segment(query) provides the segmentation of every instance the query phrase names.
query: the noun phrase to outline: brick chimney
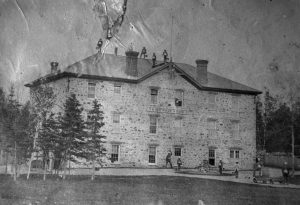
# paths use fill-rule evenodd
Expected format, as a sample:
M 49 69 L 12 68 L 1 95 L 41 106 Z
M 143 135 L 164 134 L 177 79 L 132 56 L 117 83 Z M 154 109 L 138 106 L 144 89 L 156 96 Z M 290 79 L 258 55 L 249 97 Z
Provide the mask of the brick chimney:
M 203 60 L 197 59 L 196 61 L 197 69 L 196 74 L 197 72 L 196 80 L 202 84 L 206 84 L 208 83 L 207 74 L 207 68 L 208 62 L 207 60 Z
M 51 67 L 51 74 L 56 74 L 58 71 L 58 62 L 52 62 L 50 63 Z
M 134 50 L 130 50 L 125 52 L 126 56 L 126 69 L 125 73 L 128 75 L 136 77 L 138 76 L 137 64 L 139 52 L 133 51 Z

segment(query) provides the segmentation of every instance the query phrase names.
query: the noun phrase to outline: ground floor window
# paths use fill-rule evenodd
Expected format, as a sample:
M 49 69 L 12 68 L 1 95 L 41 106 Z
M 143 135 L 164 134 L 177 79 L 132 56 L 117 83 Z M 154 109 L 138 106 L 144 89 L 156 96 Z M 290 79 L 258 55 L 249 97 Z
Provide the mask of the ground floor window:
M 240 154 L 239 150 L 230 150 L 230 158 L 240 158 Z
M 215 149 L 209 149 L 209 165 L 215 166 Z
M 111 160 L 111 162 L 118 162 L 119 160 L 119 151 L 120 145 L 112 145 Z
M 156 162 L 156 147 L 154 146 L 150 146 L 149 149 L 149 164 L 155 164 Z
M 174 155 L 177 156 L 181 156 L 181 147 L 175 147 L 174 150 Z

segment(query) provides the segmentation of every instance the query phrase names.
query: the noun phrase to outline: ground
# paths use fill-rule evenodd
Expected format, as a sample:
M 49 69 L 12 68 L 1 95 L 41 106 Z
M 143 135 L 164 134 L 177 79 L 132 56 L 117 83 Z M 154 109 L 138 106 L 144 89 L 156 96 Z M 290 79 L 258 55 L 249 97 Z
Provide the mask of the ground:
M 52 178 L 43 181 L 41 176 L 33 176 L 28 182 L 23 175 L 15 182 L 8 176 L 0 175 L 0 205 L 12 204 L 16 205 L 21 204 L 70 204 L 74 205 L 119 204 L 128 204 L 132 205 L 137 204 L 157 205 L 176 204 L 193 204 L 197 205 L 201 199 L 206 204 L 228 204 L 232 205 L 237 204 L 300 204 L 299 189 L 285 188 L 275 188 L 263 186 L 222 181 L 207 179 L 192 178 L 175 176 L 97 176 L 96 181 L 90 181 L 87 176 L 78 176 L 70 178 L 64 181 Z

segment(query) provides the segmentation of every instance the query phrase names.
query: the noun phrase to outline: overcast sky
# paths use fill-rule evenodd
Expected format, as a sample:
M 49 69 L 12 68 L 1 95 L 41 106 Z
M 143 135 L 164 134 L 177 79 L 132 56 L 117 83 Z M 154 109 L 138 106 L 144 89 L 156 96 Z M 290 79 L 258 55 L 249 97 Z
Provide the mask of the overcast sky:
M 170 49 L 171 16 L 174 15 L 173 38 L 173 60 L 177 62 L 184 62 L 194 65 L 196 59 L 209 59 L 208 69 L 212 72 L 258 89 L 268 86 L 275 91 L 279 90 L 278 83 L 285 82 L 292 76 L 297 76 L 300 65 L 300 1 L 295 0 L 173 0 L 128 0 L 126 16 L 118 34 L 118 40 L 113 38 L 105 52 L 112 52 L 115 46 L 119 46 L 119 54 L 124 55 L 124 51 L 132 42 L 135 50 L 140 51 L 142 46 L 146 46 L 150 57 L 154 51 L 160 59 L 163 49 Z M 105 38 L 105 33 L 102 28 L 102 23 L 98 15 L 93 9 L 95 2 L 90 0 L 0 0 L 0 86 L 8 87 L 10 83 L 15 83 L 19 90 L 18 94 L 20 98 L 27 98 L 27 91 L 22 85 L 50 72 L 50 61 L 58 61 L 61 69 L 70 64 L 96 53 L 96 44 L 100 37 Z M 113 0 L 106 0 L 111 13 L 123 1 Z

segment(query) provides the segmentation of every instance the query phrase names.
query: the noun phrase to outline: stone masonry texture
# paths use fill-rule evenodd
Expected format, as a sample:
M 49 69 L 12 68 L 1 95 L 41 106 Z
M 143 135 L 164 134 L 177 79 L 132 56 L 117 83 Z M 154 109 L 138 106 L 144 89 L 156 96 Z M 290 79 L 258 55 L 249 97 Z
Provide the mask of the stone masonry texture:
M 184 167 L 193 168 L 209 158 L 209 149 L 215 150 L 215 167 L 221 158 L 224 163 L 224 168 L 233 168 L 235 163 L 239 162 L 240 168 L 245 169 L 251 168 L 254 160 L 256 151 L 255 143 L 255 96 L 250 95 L 203 91 L 196 88 L 178 74 L 167 69 L 137 84 L 108 81 L 92 80 L 80 78 L 64 78 L 50 83 L 54 89 L 57 96 L 55 112 L 61 112 L 66 98 L 70 93 L 75 93 L 77 98 L 83 106 L 83 118 L 86 119 L 88 110 L 91 109 L 93 98 L 88 98 L 88 82 L 96 82 L 96 92 L 95 97 L 101 103 L 104 114 L 104 126 L 102 131 L 107 137 L 105 145 L 110 156 L 113 144 L 119 145 L 119 161 L 113 163 L 107 162 L 106 166 L 127 167 L 164 167 L 168 150 L 172 150 L 172 163 L 176 165 L 177 157 L 174 152 L 175 147 L 181 147 L 181 159 Z M 175 98 L 176 90 L 183 90 L 183 104 L 180 108 L 175 106 Z M 149 146 L 156 146 L 156 164 L 149 164 Z M 157 133 L 150 133 L 150 115 L 157 116 Z M 151 104 L 150 89 L 154 87 L 158 89 L 157 104 Z M 114 113 L 120 113 L 120 123 L 113 123 L 112 117 Z M 238 150 L 240 158 L 230 158 L 230 150 Z M 121 86 L 121 93 L 115 93 L 113 87 L 116 83 Z

